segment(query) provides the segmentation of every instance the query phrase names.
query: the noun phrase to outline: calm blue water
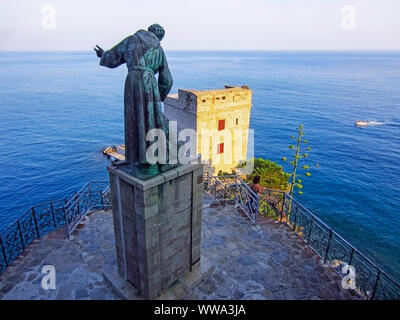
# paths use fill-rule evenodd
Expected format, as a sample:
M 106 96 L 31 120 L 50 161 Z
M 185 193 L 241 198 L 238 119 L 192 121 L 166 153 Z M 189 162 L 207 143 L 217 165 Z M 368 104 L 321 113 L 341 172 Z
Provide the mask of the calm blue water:
M 254 90 L 251 126 L 255 131 L 256 156 L 266 157 L 276 161 L 289 154 L 290 137 L 299 123 L 303 124 L 313 150 L 309 158 L 313 176 L 304 182 L 304 195 L 298 198 L 341 234 L 400 280 L 400 210 L 397 204 L 400 189 L 400 53 L 282 52 L 167 52 L 169 63 L 175 79 L 173 93 L 179 88 L 208 89 L 222 87 L 226 84 L 235 85 L 247 84 Z M 18 53 L 0 53 L 0 230 L 33 205 L 71 195 L 89 180 L 107 180 L 105 166 L 107 161 L 100 152 L 104 146 L 123 143 L 123 88 L 126 71 L 124 67 L 113 70 L 98 67 L 97 59 L 92 52 Z M 353 126 L 356 119 L 378 121 L 377 125 L 361 129 Z

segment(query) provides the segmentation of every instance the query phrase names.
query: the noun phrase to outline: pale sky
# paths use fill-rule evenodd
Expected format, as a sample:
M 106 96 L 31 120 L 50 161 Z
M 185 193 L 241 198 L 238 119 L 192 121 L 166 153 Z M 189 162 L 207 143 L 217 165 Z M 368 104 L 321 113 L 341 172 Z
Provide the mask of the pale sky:
M 0 50 L 92 50 L 93 45 L 98 44 L 107 49 L 114 45 L 127 36 L 156 22 L 162 25 L 166 30 L 166 36 L 162 43 L 165 50 L 400 50 L 400 0 L 196 0 L 154 0 L 148 1 L 122 0 L 1 0 L 0 9 Z

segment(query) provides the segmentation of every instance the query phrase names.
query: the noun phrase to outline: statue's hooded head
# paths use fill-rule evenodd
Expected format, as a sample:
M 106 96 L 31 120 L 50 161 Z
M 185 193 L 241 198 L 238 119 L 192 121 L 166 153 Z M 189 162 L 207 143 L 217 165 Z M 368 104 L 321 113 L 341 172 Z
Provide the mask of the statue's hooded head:
M 163 39 L 165 34 L 165 30 L 158 24 L 152 24 L 148 29 L 149 32 L 151 32 L 156 35 L 160 42 Z

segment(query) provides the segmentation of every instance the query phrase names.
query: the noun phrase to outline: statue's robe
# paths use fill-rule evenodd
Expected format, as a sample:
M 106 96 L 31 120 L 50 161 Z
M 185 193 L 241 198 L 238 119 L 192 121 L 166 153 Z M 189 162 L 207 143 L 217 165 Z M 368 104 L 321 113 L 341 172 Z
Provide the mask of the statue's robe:
M 116 68 L 122 64 L 126 63 L 129 72 L 126 79 L 125 88 L 124 104 L 125 134 L 125 143 L 126 147 L 125 152 L 126 162 L 133 163 L 147 164 L 146 157 L 146 153 L 147 147 L 153 142 L 146 142 L 146 136 L 148 131 L 155 128 L 164 130 L 167 139 L 168 137 L 168 120 L 166 119 L 162 110 L 161 101 L 165 100 L 172 87 L 173 81 L 164 52 L 157 37 L 152 33 L 144 30 L 140 30 L 136 33 L 128 37 L 111 49 L 104 52 L 100 61 L 100 65 L 111 68 Z M 158 73 L 158 80 L 154 75 Z

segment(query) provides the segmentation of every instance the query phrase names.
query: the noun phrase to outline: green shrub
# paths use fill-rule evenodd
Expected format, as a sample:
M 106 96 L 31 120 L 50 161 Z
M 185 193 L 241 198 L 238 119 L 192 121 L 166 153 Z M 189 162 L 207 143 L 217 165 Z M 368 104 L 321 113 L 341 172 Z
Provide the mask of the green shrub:
M 259 207 L 259 212 L 261 215 L 265 215 L 270 218 L 277 219 L 279 218 L 278 214 L 276 212 L 266 201 L 262 200 L 260 200 Z
M 246 182 L 252 182 L 254 175 L 260 175 L 261 179 L 260 186 L 264 187 L 269 189 L 288 190 L 289 186 L 289 180 L 290 174 L 284 172 L 282 166 L 279 166 L 278 163 L 272 161 L 267 159 L 259 158 L 254 158 L 254 169 L 252 174 L 246 177 Z M 246 161 L 238 166 L 238 168 L 244 167 L 246 165 Z

